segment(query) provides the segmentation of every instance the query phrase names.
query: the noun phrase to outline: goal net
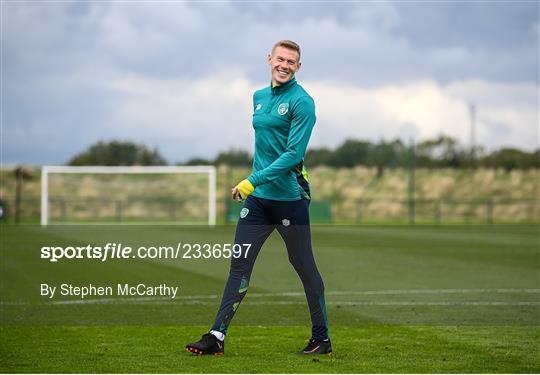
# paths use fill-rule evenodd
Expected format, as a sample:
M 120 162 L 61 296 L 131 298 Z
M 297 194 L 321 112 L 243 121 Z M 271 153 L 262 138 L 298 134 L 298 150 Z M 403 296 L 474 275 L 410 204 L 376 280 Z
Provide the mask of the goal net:
M 110 223 L 125 224 L 201 224 L 216 225 L 216 171 L 214 166 L 138 166 L 130 167 L 82 166 L 44 166 L 42 170 L 41 183 L 41 225 L 56 224 Z

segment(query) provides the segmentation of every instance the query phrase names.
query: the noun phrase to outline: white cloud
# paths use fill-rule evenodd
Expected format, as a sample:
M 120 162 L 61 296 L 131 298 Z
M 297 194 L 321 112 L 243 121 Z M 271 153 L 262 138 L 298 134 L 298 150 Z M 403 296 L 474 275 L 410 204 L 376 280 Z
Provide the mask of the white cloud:
M 101 123 L 95 129 L 83 127 L 76 131 L 44 121 L 25 130 L 9 129 L 4 135 L 20 143 L 27 139 L 32 143 L 53 144 L 60 149 L 72 149 L 76 143 L 80 152 L 85 144 L 99 139 L 132 139 L 160 149 L 168 160 L 175 162 L 196 156 L 212 158 L 218 152 L 233 147 L 252 150 L 253 141 L 251 93 L 265 84 L 253 82 L 239 73 L 232 75 L 222 73 L 204 77 L 169 79 L 121 74 L 117 72 L 98 77 L 91 81 L 71 76 L 59 77 L 53 81 L 68 92 L 70 86 L 84 85 L 106 95 L 103 100 L 110 103 Z M 477 141 L 490 149 L 505 146 L 533 149 L 538 147 L 538 88 L 532 84 L 493 83 L 482 81 L 459 81 L 445 86 L 431 80 L 412 82 L 406 84 L 369 87 L 330 81 L 305 81 L 299 81 L 315 99 L 318 119 L 310 145 L 314 147 L 327 146 L 335 147 L 346 138 L 375 140 L 400 138 L 405 141 L 414 138 L 416 142 L 443 134 L 457 138 L 464 146 L 468 145 L 470 132 L 469 103 L 474 102 L 477 108 Z M 85 114 L 77 114 L 82 121 Z M 68 154 L 60 160 L 67 160 Z
M 491 148 L 506 146 L 524 147 L 531 149 L 538 147 L 537 137 L 538 109 L 536 105 L 538 91 L 532 84 L 506 84 L 477 81 L 463 81 L 444 86 L 432 81 L 421 81 L 407 84 L 376 87 L 363 87 L 351 84 L 307 81 L 304 86 L 316 100 L 318 120 L 311 146 L 336 146 L 346 138 L 377 140 L 400 138 L 406 141 L 412 137 L 418 141 L 443 134 L 457 138 L 464 146 L 468 145 L 470 130 L 469 103 L 473 100 L 477 108 L 477 141 Z M 176 161 L 183 157 L 182 147 L 188 147 L 191 153 L 201 156 L 207 156 L 230 147 L 252 149 L 253 131 L 251 127 L 252 93 L 258 85 L 241 76 L 216 75 L 196 80 L 167 80 L 142 77 L 127 77 L 108 83 L 109 88 L 122 96 L 110 121 L 116 125 L 112 134 L 118 136 L 129 134 L 141 139 L 153 140 L 164 147 L 168 157 Z
M 180 79 L 170 80 L 133 76 L 119 79 L 108 83 L 109 88 L 115 91 L 121 98 L 111 116 L 111 123 L 117 124 L 111 136 L 131 135 L 142 140 L 146 140 L 158 145 L 173 160 L 180 160 L 190 156 L 212 157 L 218 152 L 231 147 L 238 147 L 251 150 L 253 141 L 251 123 L 251 111 L 252 107 L 251 96 L 255 86 L 246 79 L 241 77 L 218 76 L 206 77 L 198 80 Z
M 441 85 L 433 81 L 420 81 L 413 83 L 367 88 L 351 85 L 320 83 L 308 84 L 318 103 L 320 137 L 314 141 L 321 145 L 330 142 L 335 145 L 345 137 L 360 138 L 367 138 L 372 140 L 415 137 L 416 141 L 444 134 L 457 138 L 464 145 L 468 145 L 470 136 L 470 126 L 469 103 L 473 102 L 477 109 L 477 141 L 491 149 L 503 146 L 523 147 L 529 149 L 538 148 L 538 86 L 531 84 L 494 83 L 479 81 L 462 81 L 447 85 Z
M 528 8 L 507 17 L 506 11 L 520 7 L 489 9 L 496 17 L 483 17 L 481 5 L 470 8 L 463 4 L 431 5 L 427 14 L 425 5 L 382 3 L 339 4 L 334 6 L 318 3 L 307 9 L 299 3 L 74 3 L 49 4 L 9 3 L 4 8 L 4 109 L 4 153 L 10 161 L 63 162 L 98 139 L 133 139 L 161 149 L 169 160 L 176 161 L 195 156 L 213 156 L 218 151 L 232 147 L 252 148 L 251 109 L 251 92 L 269 81 L 265 55 L 277 39 L 288 38 L 296 40 L 303 46 L 303 66 L 298 78 L 317 100 L 318 122 L 311 145 L 335 146 L 348 137 L 376 140 L 383 138 L 421 139 L 448 133 L 468 145 L 469 129 L 468 102 L 474 102 L 478 109 L 478 142 L 491 148 L 506 145 L 531 149 L 538 146 L 538 55 L 529 34 L 538 38 L 538 23 L 522 15 Z M 449 8 L 453 16 L 467 14 L 471 21 L 455 29 L 453 18 L 445 13 Z M 508 38 L 492 37 L 494 30 L 499 32 Z M 523 27 L 530 37 L 523 38 Z

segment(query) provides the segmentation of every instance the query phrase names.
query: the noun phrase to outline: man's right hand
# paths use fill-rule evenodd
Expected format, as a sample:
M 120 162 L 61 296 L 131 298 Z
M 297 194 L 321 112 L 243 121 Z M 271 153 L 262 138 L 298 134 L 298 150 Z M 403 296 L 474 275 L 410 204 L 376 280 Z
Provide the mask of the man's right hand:
M 254 190 L 255 189 L 251 182 L 247 179 L 244 179 L 232 189 L 231 194 L 232 192 L 232 197 L 233 199 L 241 202 L 245 200 Z

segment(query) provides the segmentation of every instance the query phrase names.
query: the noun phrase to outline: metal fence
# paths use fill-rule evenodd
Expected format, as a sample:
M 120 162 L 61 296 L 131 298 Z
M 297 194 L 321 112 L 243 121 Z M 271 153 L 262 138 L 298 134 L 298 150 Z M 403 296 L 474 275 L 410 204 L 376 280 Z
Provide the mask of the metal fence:
M 499 200 L 491 198 L 483 199 L 458 200 L 448 199 L 408 199 L 404 200 L 386 199 L 367 199 L 357 200 L 351 213 L 347 213 L 348 209 L 338 204 L 333 209 L 334 217 L 339 220 L 357 223 L 384 222 L 405 222 L 410 224 L 423 223 L 441 224 L 446 223 L 483 223 L 487 224 L 502 223 L 540 222 L 540 202 L 535 200 L 517 199 L 511 199 Z
M 407 223 L 412 224 L 431 223 L 435 224 L 456 223 L 486 224 L 507 223 L 540 223 L 540 201 L 531 199 L 495 199 L 491 198 L 463 200 L 445 199 L 420 199 L 366 198 L 343 202 L 313 202 L 311 211 L 312 221 L 317 223 L 354 224 L 385 223 Z M 95 199 L 75 199 L 64 197 L 50 197 L 50 214 L 51 222 L 159 222 L 205 222 L 208 202 L 205 198 L 189 197 L 184 199 L 161 197 L 143 197 L 135 199 Z M 40 215 L 40 199 L 33 197 L 23 198 L 20 203 L 20 213 L 21 223 L 38 222 Z M 240 205 L 227 198 L 218 201 L 218 223 L 233 223 Z M 15 196 L 1 198 L 7 205 L 7 222 L 14 222 Z

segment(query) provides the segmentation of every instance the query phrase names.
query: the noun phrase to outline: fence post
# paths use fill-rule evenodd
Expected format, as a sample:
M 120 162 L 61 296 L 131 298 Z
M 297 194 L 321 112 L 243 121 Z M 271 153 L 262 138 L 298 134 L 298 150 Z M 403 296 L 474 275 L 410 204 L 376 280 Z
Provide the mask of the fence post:
M 61 210 L 60 216 L 63 222 L 64 220 L 64 223 L 67 219 L 66 210 L 66 203 L 65 199 L 61 198 L 60 199 L 60 212 Z
M 23 171 L 22 167 L 17 167 L 15 170 L 16 181 L 15 200 L 15 223 L 18 224 L 20 223 L 21 213 L 21 197 L 22 191 L 23 175 Z
M 226 167 L 225 174 L 226 178 L 224 190 L 224 220 L 225 224 L 229 224 L 230 222 L 229 213 L 230 215 L 230 210 L 231 190 L 233 182 L 232 177 L 233 172 L 232 167 L 231 167 L 227 165 Z
M 440 224 L 441 220 L 441 204 L 440 200 L 434 200 L 434 220 L 436 224 Z
M 468 209 L 465 214 L 465 222 L 468 224 L 470 224 L 474 214 L 476 205 L 475 204 L 474 200 L 471 199 L 469 202 L 468 207 Z
M 414 225 L 415 221 L 415 145 L 414 140 L 411 139 L 410 154 L 409 167 L 408 190 L 408 223 Z
M 494 204 L 492 198 L 488 198 L 486 201 L 486 218 L 487 224 L 493 224 L 493 206 Z
M 115 201 L 116 213 L 116 221 L 121 222 L 122 220 L 122 201 L 118 200 Z
M 362 199 L 358 199 L 357 201 L 356 210 L 356 223 L 359 224 L 362 222 Z
M 173 221 L 173 223 L 176 219 L 176 199 L 173 198 L 171 201 L 170 206 L 170 211 L 171 221 Z
M 535 208 L 536 202 L 533 200 L 529 200 L 531 201 L 527 201 L 528 203 L 527 215 L 530 222 L 534 222 L 535 218 Z

